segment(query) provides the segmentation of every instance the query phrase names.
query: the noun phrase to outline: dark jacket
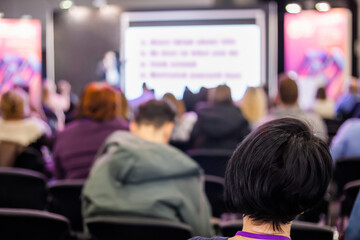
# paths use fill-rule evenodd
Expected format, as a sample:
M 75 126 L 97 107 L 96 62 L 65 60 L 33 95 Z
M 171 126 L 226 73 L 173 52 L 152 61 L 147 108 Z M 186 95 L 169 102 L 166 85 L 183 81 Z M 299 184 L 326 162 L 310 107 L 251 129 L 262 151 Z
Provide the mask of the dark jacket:
M 192 136 L 193 148 L 207 148 L 230 149 L 235 149 L 238 144 L 245 138 L 250 131 L 250 127 L 247 121 L 242 114 L 239 108 L 232 104 L 218 104 L 216 105 L 212 105 L 202 106 L 198 111 L 198 119 L 193 129 Z

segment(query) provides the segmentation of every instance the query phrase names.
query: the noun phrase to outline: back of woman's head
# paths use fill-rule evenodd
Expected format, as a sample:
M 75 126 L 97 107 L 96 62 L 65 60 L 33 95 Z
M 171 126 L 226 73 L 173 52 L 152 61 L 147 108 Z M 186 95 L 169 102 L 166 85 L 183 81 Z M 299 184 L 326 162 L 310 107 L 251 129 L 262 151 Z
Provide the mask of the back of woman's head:
M 186 111 L 186 109 L 183 101 L 179 100 L 171 93 L 167 93 L 163 96 L 163 100 L 165 101 L 173 107 L 177 114 L 177 117 L 181 117 Z
M 231 90 L 227 85 L 220 85 L 216 87 L 214 91 L 213 102 L 215 104 L 232 104 L 233 100 L 232 101 Z
M 267 109 L 267 99 L 266 94 L 263 88 L 261 87 L 248 87 L 244 95 L 240 105 L 243 114 L 248 121 L 253 124 L 260 120 L 261 118 L 265 117 Z
M 99 122 L 103 122 L 113 118 L 119 115 L 119 110 L 120 98 L 116 92 L 109 84 L 102 82 L 95 82 L 88 84 L 82 95 L 79 112 L 79 118 L 90 118 L 94 120 Z
M 1 111 L 3 119 L 8 120 L 17 120 L 21 119 L 26 115 L 26 111 L 27 111 L 29 107 L 28 104 L 28 97 L 26 92 L 20 89 L 15 89 L 7 92 L 2 95 L 1 100 Z
M 266 123 L 255 130 L 238 146 L 228 164 L 225 177 L 225 192 L 227 204 L 231 210 L 245 215 L 256 221 L 272 224 L 274 229 L 280 230 L 282 224 L 286 224 L 293 220 L 296 216 L 317 204 L 323 197 L 330 181 L 332 170 L 332 160 L 326 143 L 314 135 L 306 124 L 293 118 L 283 118 Z

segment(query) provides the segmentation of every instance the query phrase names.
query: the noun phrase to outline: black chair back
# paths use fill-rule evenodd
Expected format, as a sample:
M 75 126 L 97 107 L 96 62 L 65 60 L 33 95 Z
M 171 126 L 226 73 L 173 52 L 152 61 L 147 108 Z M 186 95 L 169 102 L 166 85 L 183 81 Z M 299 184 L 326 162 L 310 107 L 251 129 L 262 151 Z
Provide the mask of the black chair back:
M 16 208 L 35 209 L 42 210 L 45 208 L 47 191 L 46 190 L 46 177 L 43 175 L 37 172 L 29 170 L 13 168 L 0 168 L 0 208 Z
M 59 215 L 53 214 L 43 211 L 36 210 L 16 209 L 0 209 L 0 239 L 13 240 L 25 240 L 29 239 L 44 240 L 66 240 L 70 239 L 69 221 L 65 218 Z
M 343 121 L 338 120 L 334 119 L 329 119 L 325 118 L 323 119 L 325 123 L 327 128 L 329 138 L 328 141 L 330 144 L 333 138 L 336 134 L 341 125 L 342 125 Z
M 48 189 L 49 193 L 48 198 L 48 211 L 62 215 L 66 217 L 70 221 L 72 230 L 77 231 L 83 231 L 83 224 L 81 212 L 81 194 L 83 186 L 84 186 L 85 180 L 62 180 L 60 181 L 56 181 L 48 185 Z
M 209 175 L 205 175 L 205 191 L 210 204 L 212 209 L 212 215 L 213 217 L 220 218 L 222 214 L 226 212 L 225 210 L 224 195 L 224 179 L 220 177 Z
M 92 237 L 97 240 L 112 240 L 125 239 L 140 240 L 147 239 L 166 240 L 170 239 L 175 240 L 188 240 L 192 235 L 191 228 L 186 224 L 165 220 L 149 218 L 118 217 L 94 217 L 96 218 L 86 219 L 85 222 Z
M 187 154 L 199 164 L 204 170 L 206 175 L 212 175 L 220 177 L 224 177 L 225 173 L 226 166 L 229 159 L 231 158 L 233 151 L 224 149 L 193 149 L 188 151 L 187 150 Z
M 341 195 L 343 189 L 346 183 L 348 183 L 355 180 L 360 180 L 360 157 L 355 157 L 353 158 L 345 158 L 339 159 L 336 161 L 334 173 L 334 180 L 337 186 L 337 195 Z
M 355 202 L 360 189 L 360 180 L 356 180 L 348 183 L 344 186 L 343 194 L 343 198 L 341 204 L 341 215 L 344 216 L 350 216 L 351 212 Z
M 291 239 L 294 240 L 315 239 L 328 240 L 333 240 L 334 235 L 334 231 L 330 227 L 326 226 L 318 226 L 317 224 L 298 221 L 294 221 L 291 228 Z M 222 235 L 226 237 L 231 237 L 235 235 L 237 231 L 241 230 L 243 226 L 242 220 L 234 220 L 236 221 L 231 221 L 220 224 Z

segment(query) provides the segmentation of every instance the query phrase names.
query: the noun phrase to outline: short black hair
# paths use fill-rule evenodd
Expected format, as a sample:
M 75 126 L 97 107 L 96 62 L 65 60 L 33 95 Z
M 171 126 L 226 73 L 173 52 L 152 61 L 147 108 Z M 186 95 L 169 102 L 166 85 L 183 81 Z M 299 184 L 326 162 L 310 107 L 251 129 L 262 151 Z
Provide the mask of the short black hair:
M 274 229 L 281 230 L 280 225 L 289 223 L 299 214 L 313 207 L 323 198 L 332 175 L 332 159 L 326 143 L 314 135 L 306 123 L 293 118 L 280 118 L 266 123 L 255 130 L 242 141 L 233 154 L 227 166 L 225 177 L 225 200 L 229 209 L 233 212 L 241 213 L 256 221 L 272 224 Z
M 135 117 L 134 119 L 137 124 L 153 125 L 155 128 L 159 128 L 163 126 L 166 122 L 174 122 L 176 114 L 175 112 L 168 103 L 162 100 L 150 100 L 140 105 L 137 112 L 136 111 Z

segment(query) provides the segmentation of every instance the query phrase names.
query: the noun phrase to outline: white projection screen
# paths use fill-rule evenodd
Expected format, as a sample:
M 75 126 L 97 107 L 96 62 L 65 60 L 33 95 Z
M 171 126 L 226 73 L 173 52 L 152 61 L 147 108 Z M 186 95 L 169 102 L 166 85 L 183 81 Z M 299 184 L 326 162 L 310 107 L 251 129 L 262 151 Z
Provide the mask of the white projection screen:
M 185 87 L 189 88 L 192 92 L 197 93 L 201 87 L 212 88 L 225 83 L 231 88 L 234 101 L 240 100 L 248 86 L 259 86 L 265 84 L 266 68 L 266 44 L 265 13 L 260 9 L 240 10 L 205 10 L 124 12 L 121 18 L 121 35 L 122 87 L 126 96 L 130 100 L 137 98 L 142 94 L 142 84 L 146 83 L 148 87 L 154 89 L 156 98 L 160 98 L 167 92 L 173 93 L 178 99 L 182 98 Z

